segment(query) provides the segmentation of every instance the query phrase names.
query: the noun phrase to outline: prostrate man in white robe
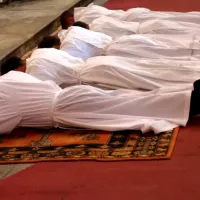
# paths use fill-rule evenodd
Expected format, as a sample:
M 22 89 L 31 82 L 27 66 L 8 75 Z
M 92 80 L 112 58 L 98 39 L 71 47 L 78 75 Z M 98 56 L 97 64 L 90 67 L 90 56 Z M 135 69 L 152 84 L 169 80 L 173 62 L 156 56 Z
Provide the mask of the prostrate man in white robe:
M 197 17 L 200 13 L 200 12 L 193 11 L 189 12 L 182 12 L 166 11 L 153 11 L 147 8 L 142 7 L 139 7 L 135 8 L 131 8 L 127 10 L 126 11 L 123 15 L 124 18 L 125 16 L 128 20 L 130 16 L 133 20 L 133 18 L 138 16 L 142 14 L 147 14 L 154 13 L 158 16 L 165 17 L 177 16 L 192 15 L 197 15 Z
M 111 56 L 120 56 L 138 59 L 139 58 L 158 59 L 181 60 L 200 60 L 200 48 L 199 35 L 191 34 L 186 34 L 175 35 L 153 34 L 149 34 L 141 35 L 137 34 L 135 35 L 123 36 L 114 40 L 105 49 L 104 54 Z
M 99 42 L 99 35 L 91 38 L 92 42 L 97 41 L 97 44 L 103 44 L 100 49 L 95 46 L 88 43 L 89 40 L 84 39 L 88 36 L 78 32 L 74 29 L 68 32 L 67 30 L 63 30 L 58 34 L 62 41 L 61 49 L 65 51 L 71 55 L 76 57 L 80 57 L 84 59 L 87 58 L 101 55 L 104 49 L 109 50 L 108 54 L 104 53 L 106 55 L 115 55 L 113 52 L 116 48 L 116 52 L 119 52 L 118 56 L 123 56 L 123 51 L 127 51 L 130 55 L 135 56 L 139 55 L 139 57 L 147 56 L 146 58 L 171 58 L 171 57 L 178 59 L 190 59 L 192 56 L 193 50 L 198 50 L 199 46 L 199 39 L 198 30 L 200 30 L 200 25 L 199 28 L 194 24 L 187 27 L 187 23 L 178 23 L 162 20 L 153 21 L 149 21 L 142 23 L 139 27 L 139 23 L 129 22 L 125 22 L 104 16 L 93 21 L 91 28 L 96 31 L 100 31 L 109 35 L 117 39 L 112 42 L 102 39 Z M 138 36 L 136 35 L 132 36 L 133 32 L 152 33 L 165 33 L 170 34 L 174 33 L 173 35 L 149 36 Z M 81 26 L 82 28 L 89 29 L 89 27 L 86 23 L 80 22 L 75 22 L 74 26 Z M 135 49 L 135 42 L 139 45 L 139 49 Z M 78 39 L 84 36 L 85 37 L 81 41 Z M 198 59 L 199 52 L 195 52 Z M 122 38 L 117 38 L 123 34 Z M 161 56 L 155 57 L 156 54 Z M 143 46 L 147 44 L 147 48 Z M 106 48 L 105 44 L 108 44 Z M 85 52 L 83 50 L 85 46 Z M 133 54 L 136 52 L 136 55 Z M 86 57 L 84 58 L 84 54 Z
M 109 36 L 102 33 L 96 32 L 89 30 L 89 28 L 88 24 L 81 22 L 75 22 L 71 27 L 66 30 L 62 30 L 58 35 L 60 37 L 61 41 L 61 47 L 60 49 L 66 52 L 72 56 L 84 59 L 85 60 L 91 57 L 102 55 L 103 50 L 105 46 L 109 44 L 112 40 L 113 39 Z
M 116 89 L 120 88 L 131 89 L 137 89 L 150 90 L 167 86 L 191 84 L 200 77 L 200 61 L 185 61 L 153 60 L 148 59 L 138 60 L 133 60 L 135 59 L 113 56 L 103 56 L 91 58 L 84 62 L 80 59 L 75 58 L 70 56 L 64 52 L 60 53 L 60 51 L 56 49 L 51 48 L 49 49 L 39 49 L 34 52 L 30 59 L 26 61 L 27 68 L 26 72 L 31 75 L 44 81 L 49 80 L 54 81 L 55 83 L 63 88 L 73 85 L 85 84 L 107 89 Z M 25 66 L 21 64 L 21 59 L 13 57 L 5 63 L 1 69 L 1 73 L 4 74 L 10 70 L 14 70 Z
M 156 133 L 170 130 L 180 125 L 185 126 L 190 115 L 199 114 L 200 112 L 199 104 L 200 98 L 200 91 L 195 89 L 191 95 L 192 90 L 190 86 L 180 87 L 165 88 L 148 92 L 140 92 L 129 90 L 123 91 L 122 95 L 120 91 L 106 91 L 90 86 L 79 85 L 70 87 L 63 90 L 54 83 L 50 81 L 41 81 L 29 75 L 22 72 L 17 72 L 11 71 L 0 78 L 0 134 L 7 134 L 17 127 L 35 127 L 39 128 L 64 127 L 78 127 L 90 129 L 111 131 L 128 130 L 140 130 L 144 133 L 152 130 Z
M 159 34 L 177 34 L 188 33 L 192 33 L 199 34 L 200 28 L 200 24 L 193 23 L 189 22 L 168 20 L 158 19 L 154 19 L 152 20 L 148 20 L 140 23 L 139 31 L 137 32 L 140 34 L 154 33 Z M 138 23 L 140 22 L 132 22 L 133 23 Z M 127 22 L 127 23 L 131 23 L 131 22 Z
M 200 30 L 200 25 L 192 23 L 184 22 L 176 22 L 165 20 L 148 20 L 144 22 L 141 23 L 137 22 L 130 22 L 124 21 L 110 17 L 106 16 L 102 16 L 94 20 L 93 21 L 90 25 L 90 30 L 91 30 L 103 33 L 112 37 L 112 38 L 116 38 L 122 36 L 136 34 L 147 34 L 151 33 L 156 34 L 177 34 L 196 33 L 198 34 Z
M 75 21 L 82 21 L 89 24 L 93 22 L 93 20 L 94 20 L 100 17 L 105 16 L 111 17 L 115 19 L 119 19 L 124 21 L 135 22 L 140 22 L 138 23 L 144 22 L 148 20 L 155 20 L 159 19 L 168 20 L 175 22 L 188 22 L 198 24 L 200 23 L 200 12 L 166 12 L 152 11 L 146 8 L 132 8 L 126 11 L 120 10 L 110 10 L 106 8 L 92 4 L 88 5 L 90 6 L 85 7 L 75 8 L 74 13 L 74 17 Z
M 141 9 L 139 12 L 135 13 L 135 12 L 134 8 L 126 11 L 124 14 L 120 19 L 126 21 L 142 22 L 144 22 L 148 20 L 158 20 L 156 19 L 169 20 L 175 22 L 188 22 L 198 24 L 200 24 L 200 12 L 168 12 L 150 11 L 152 10 L 147 11 L 147 12 Z
M 80 69 L 85 65 L 85 62 L 80 58 L 74 57 L 63 51 L 57 49 L 59 41 L 61 40 L 57 41 L 57 37 L 53 36 L 47 36 L 42 39 L 38 46 L 39 48 L 33 51 L 31 57 L 26 60 L 26 72 L 31 75 L 41 80 L 46 81 L 44 80 L 49 80 L 53 81 L 59 85 L 63 88 L 73 85 L 77 85 L 80 81 L 79 74 Z M 20 67 L 19 62 L 16 61 L 21 59 L 19 58 L 12 58 L 15 60 L 10 59 L 11 61 L 7 63 L 7 66 L 13 66 L 13 70 L 16 66 Z
M 152 90 L 156 88 L 164 87 L 166 86 L 191 84 L 200 77 L 200 61 L 176 61 L 153 59 L 145 59 L 141 60 L 114 56 L 102 56 L 90 58 L 85 63 L 82 59 L 73 57 L 65 52 L 52 48 L 44 48 L 44 47 L 55 46 L 52 42 L 54 39 L 50 39 L 51 45 L 47 44 L 47 38 L 45 38 L 46 46 L 45 46 L 43 41 L 39 44 L 39 48 L 43 42 L 43 47 L 35 50 L 26 62 L 26 72 L 31 75 L 43 81 L 50 80 L 55 82 L 55 83 L 63 88 L 73 85 L 82 84 L 87 84 L 102 88 L 109 89 L 125 88 L 128 89 L 137 89 Z M 7 73 L 7 69 L 15 70 L 21 67 L 21 58 L 9 58 L 8 60 L 1 69 L 3 74 Z

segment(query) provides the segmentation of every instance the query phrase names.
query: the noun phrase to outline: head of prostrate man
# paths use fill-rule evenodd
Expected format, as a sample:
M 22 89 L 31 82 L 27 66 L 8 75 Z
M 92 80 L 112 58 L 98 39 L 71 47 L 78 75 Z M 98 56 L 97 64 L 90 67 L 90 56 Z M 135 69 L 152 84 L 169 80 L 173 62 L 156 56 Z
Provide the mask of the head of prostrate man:
M 72 13 L 68 11 L 65 11 L 65 13 L 64 11 L 60 17 L 60 23 L 62 27 L 62 29 L 68 29 L 71 25 L 72 27 L 72 25 L 74 22 L 74 18 Z
M 43 37 L 43 38 L 38 45 L 38 48 L 51 48 L 60 49 L 60 45 L 61 45 L 60 39 L 56 36 L 47 36 Z
M 78 22 L 74 22 L 72 25 L 72 26 L 76 26 L 81 27 L 85 29 L 89 29 L 88 30 L 90 29 L 88 24 L 81 21 L 76 21 Z
M 26 61 L 25 61 L 18 57 L 11 57 L 7 59 L 1 66 L 1 75 L 3 75 L 13 70 L 18 71 L 25 72 L 26 70 Z

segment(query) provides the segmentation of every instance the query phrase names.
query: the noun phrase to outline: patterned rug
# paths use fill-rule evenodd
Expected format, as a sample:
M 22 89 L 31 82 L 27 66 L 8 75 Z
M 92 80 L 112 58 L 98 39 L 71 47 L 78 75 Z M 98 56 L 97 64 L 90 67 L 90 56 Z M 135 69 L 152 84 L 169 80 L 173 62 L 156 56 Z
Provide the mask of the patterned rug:
M 21 129 L 16 129 L 12 134 L 0 137 L 0 163 L 24 163 L 46 161 L 62 161 L 85 160 L 110 161 L 131 160 L 139 160 L 166 159 L 170 159 L 175 144 L 178 133 L 178 128 L 171 131 L 156 135 L 152 133 L 144 134 L 138 131 L 127 131 L 111 132 L 80 130 L 57 130 L 59 129 L 49 130 Z

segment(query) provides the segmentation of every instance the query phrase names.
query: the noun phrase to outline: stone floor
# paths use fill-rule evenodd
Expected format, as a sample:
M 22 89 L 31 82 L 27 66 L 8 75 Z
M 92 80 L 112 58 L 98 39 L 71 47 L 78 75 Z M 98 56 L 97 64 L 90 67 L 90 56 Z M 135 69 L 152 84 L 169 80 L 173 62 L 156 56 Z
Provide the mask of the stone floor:
M 30 37 L 30 35 L 38 29 L 50 22 L 55 16 L 60 14 L 62 11 L 67 9 L 74 4 L 78 2 L 78 0 L 48 0 L 44 1 L 38 0 L 37 1 L 21 3 L 17 2 L 11 6 L 7 6 L 3 8 L 0 8 L 0 30 L 1 28 L 0 37 L 0 61 L 2 57 L 3 57 L 18 45 L 19 45 L 19 42 L 22 42 Z M 0 180 L 5 178 L 32 165 L 30 164 L 13 164 L 11 165 L 0 165 Z M 102 5 L 108 0 L 95 0 L 94 3 L 98 5 Z M 51 10 L 51 12 L 48 11 Z
M 96 0 L 93 2 L 97 5 L 102 5 L 108 1 L 106 0 Z
M 8 165 L 0 165 L 0 180 L 5 178 L 22 170 L 32 165 L 30 164 L 12 164 Z
M 0 63 L 6 56 L 10 54 L 17 49 L 27 41 L 29 40 L 51 23 L 57 18 L 58 18 L 63 11 L 67 10 L 73 6 L 82 0 L 38 0 L 36 1 L 28 0 L 25 1 L 17 1 L 12 3 L 7 6 L 0 8 Z

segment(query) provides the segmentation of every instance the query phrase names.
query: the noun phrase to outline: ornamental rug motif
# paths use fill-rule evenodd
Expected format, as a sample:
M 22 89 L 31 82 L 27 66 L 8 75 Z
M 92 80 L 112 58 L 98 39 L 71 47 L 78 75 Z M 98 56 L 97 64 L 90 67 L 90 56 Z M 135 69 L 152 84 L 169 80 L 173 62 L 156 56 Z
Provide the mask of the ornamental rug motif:
M 52 129 L 44 130 L 19 128 L 15 130 L 10 135 L 0 136 L 0 163 L 23 163 L 47 161 L 76 161 L 85 160 L 108 161 L 142 160 L 165 159 L 170 159 L 175 144 L 179 129 L 177 128 L 173 130 L 156 135 L 152 133 L 143 134 L 139 131 L 127 131 L 109 132 L 103 131 L 81 130 L 68 130 Z

